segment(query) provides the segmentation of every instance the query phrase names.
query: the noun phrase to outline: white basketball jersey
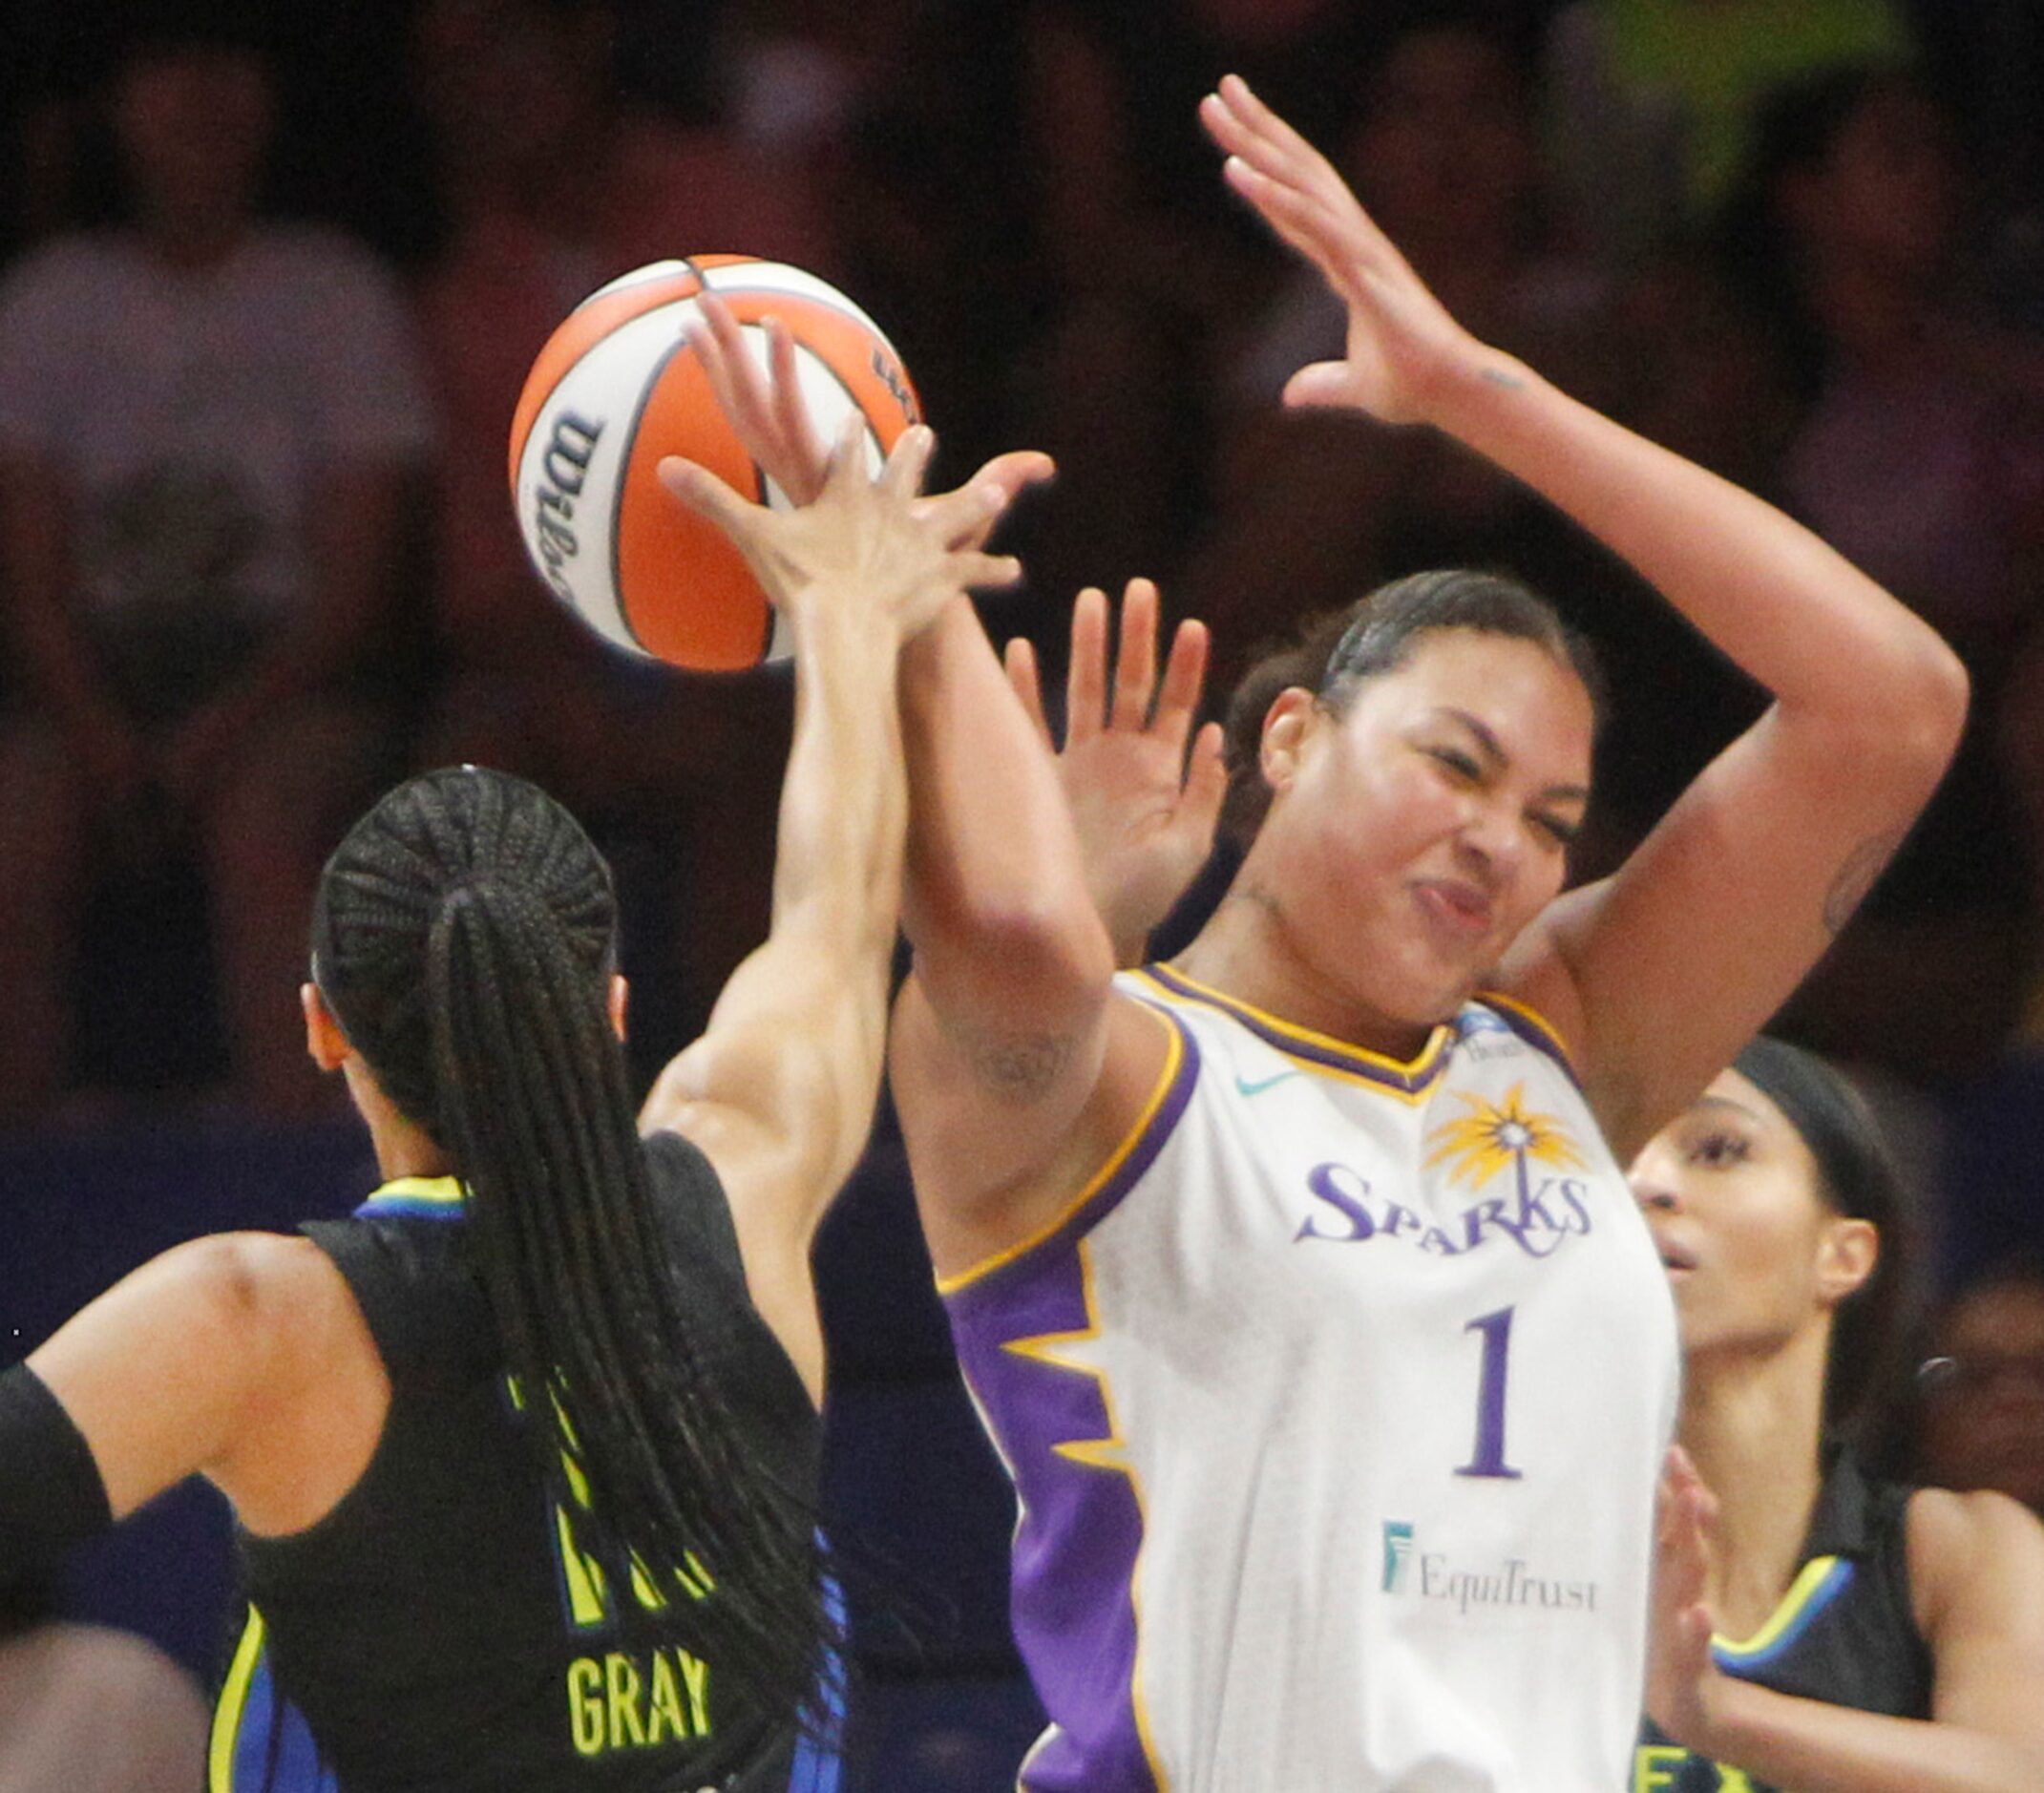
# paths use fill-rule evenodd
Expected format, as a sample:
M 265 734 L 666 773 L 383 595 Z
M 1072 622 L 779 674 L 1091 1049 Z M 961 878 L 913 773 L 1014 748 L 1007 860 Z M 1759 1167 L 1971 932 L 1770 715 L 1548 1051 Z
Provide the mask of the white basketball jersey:
M 1549 1029 L 1500 998 L 1471 1002 L 1406 1065 L 1294 1027 L 1156 966 L 1117 982 L 1161 1011 L 1173 1035 L 1166 1070 L 1139 1125 L 1093 1183 L 1041 1235 L 942 1285 L 966 1382 L 1019 1491 L 1012 1601 L 1018 1640 L 1052 1721 L 1020 1776 L 1028 1793 L 1608 1793 L 1626 1784 L 1640 1707 L 1654 1484 L 1675 1419 L 1679 1362 L 1672 1297 L 1645 1225 Z

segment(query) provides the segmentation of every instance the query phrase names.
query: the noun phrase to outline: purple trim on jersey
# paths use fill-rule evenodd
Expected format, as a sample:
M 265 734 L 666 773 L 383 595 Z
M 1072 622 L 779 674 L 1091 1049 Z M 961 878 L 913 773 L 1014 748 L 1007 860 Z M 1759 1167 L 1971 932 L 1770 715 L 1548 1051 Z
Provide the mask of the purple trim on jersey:
M 1572 1086 L 1581 1092 L 1581 1081 L 1559 1036 L 1536 1014 L 1500 998 L 1490 992 L 1479 992 L 1471 1003 L 1495 1018 L 1518 1037 L 1554 1062 L 1564 1072 Z
M 1017 1355 L 1003 1347 L 1012 1339 L 1090 1331 L 1083 1239 L 1074 1238 L 1029 1258 L 1027 1276 L 1006 1279 L 996 1300 L 953 1300 L 951 1318 L 960 1366 L 1013 1476 L 1021 1505 L 1011 1561 L 1011 1611 L 1016 1640 L 1053 1727 L 1031 1756 L 1018 1785 L 1033 1793 L 1153 1793 L 1155 1786 L 1134 1712 L 1137 1631 L 1133 1580 L 1144 1531 L 1140 1500 L 1126 1472 L 1059 1455 L 1057 1445 L 1108 1441 L 1116 1436 L 1102 1382 L 1085 1371 Z
M 1183 1042 L 1184 1057 L 1161 1103 L 1099 1189 L 1058 1230 L 1026 1253 L 945 1297 L 960 1367 L 1013 1477 L 1021 1507 L 1011 1563 L 1011 1606 L 1016 1640 L 1053 1726 L 1030 1756 L 1017 1784 L 1027 1793 L 1158 1793 L 1137 1710 L 1137 1620 L 1134 1581 L 1145 1529 L 1139 1490 L 1124 1463 L 1106 1381 L 1084 1366 L 1096 1318 L 1091 1308 L 1085 1232 L 1113 1209 L 1147 1171 L 1186 1109 L 1198 1071 L 1197 1048 L 1181 1021 L 1168 1016 Z M 1060 1445 L 1091 1451 L 1083 1459 L 1060 1452 Z
M 1450 1054 L 1434 1038 L 1411 1066 L 1358 1047 L 1306 1038 L 1304 1032 L 1279 1023 L 1220 992 L 1207 990 L 1188 981 L 1164 963 L 1144 966 L 1141 973 L 1176 998 L 1207 1006 L 1230 1017 L 1265 1043 L 1291 1057 L 1373 1082 L 1412 1096 L 1425 1090 L 1444 1073 Z

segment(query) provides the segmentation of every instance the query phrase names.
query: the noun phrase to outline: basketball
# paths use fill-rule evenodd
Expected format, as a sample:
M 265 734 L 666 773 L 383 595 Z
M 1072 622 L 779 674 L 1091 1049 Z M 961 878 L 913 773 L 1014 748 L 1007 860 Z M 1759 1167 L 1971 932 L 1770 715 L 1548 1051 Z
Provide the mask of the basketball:
M 789 647 L 777 618 L 737 549 L 712 524 L 680 505 L 658 482 L 656 465 L 670 454 L 698 462 L 752 501 L 782 507 L 790 501 L 754 465 L 717 405 L 706 374 L 685 336 L 705 289 L 718 293 L 737 319 L 748 348 L 766 364 L 765 317 L 777 317 L 791 338 L 804 398 L 825 441 L 834 441 L 853 410 L 864 415 L 868 459 L 875 473 L 901 431 L 920 417 L 918 401 L 896 352 L 872 319 L 834 286 L 793 266 L 738 255 L 707 255 L 649 264 L 614 280 L 582 302 L 557 329 L 535 362 L 515 414 L 508 452 L 512 496 L 528 556 L 548 588 L 605 639 L 626 650 L 697 671 L 735 671 L 785 657 Z

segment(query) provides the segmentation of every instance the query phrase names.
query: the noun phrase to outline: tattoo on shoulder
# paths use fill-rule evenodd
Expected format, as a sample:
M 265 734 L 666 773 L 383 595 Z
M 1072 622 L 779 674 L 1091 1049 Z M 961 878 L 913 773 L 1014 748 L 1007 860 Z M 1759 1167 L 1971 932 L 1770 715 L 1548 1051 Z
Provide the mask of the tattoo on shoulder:
M 1841 868 L 1824 898 L 1823 917 L 1827 931 L 1834 936 L 1842 932 L 1903 844 L 1905 833 L 1897 831 L 1867 838 L 1852 851 Z
M 962 1043 L 975 1077 L 1001 1100 L 1022 1107 L 1037 1101 L 1069 1063 L 1076 1045 L 1076 1038 L 1068 1034 L 1010 1034 L 976 1028 Z

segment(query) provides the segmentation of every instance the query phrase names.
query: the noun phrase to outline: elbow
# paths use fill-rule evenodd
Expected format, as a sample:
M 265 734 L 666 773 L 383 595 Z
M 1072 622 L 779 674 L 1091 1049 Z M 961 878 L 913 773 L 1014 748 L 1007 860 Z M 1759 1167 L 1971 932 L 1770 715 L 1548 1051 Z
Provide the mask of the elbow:
M 1926 770 L 1932 782 L 1941 777 L 1956 752 L 1965 729 L 1970 704 L 1970 678 L 1960 658 L 1942 638 L 1926 629 L 1890 712 L 1890 732 L 1895 751 Z

